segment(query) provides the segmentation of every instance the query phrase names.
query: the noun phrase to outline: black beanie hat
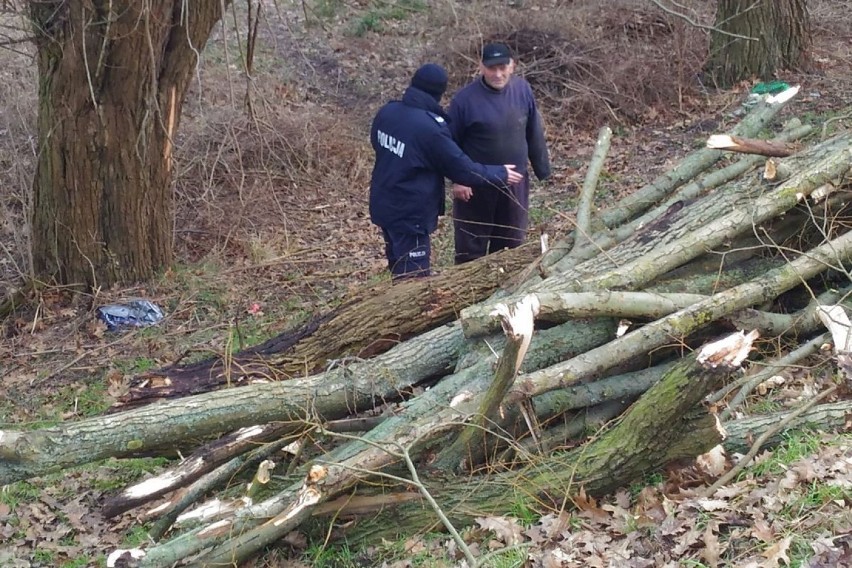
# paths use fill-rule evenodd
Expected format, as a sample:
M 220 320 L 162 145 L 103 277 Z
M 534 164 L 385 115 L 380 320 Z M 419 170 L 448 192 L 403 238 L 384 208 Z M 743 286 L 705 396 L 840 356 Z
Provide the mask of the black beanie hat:
M 448 76 L 446 70 L 439 65 L 432 63 L 428 63 L 421 66 L 415 73 L 411 80 L 411 86 L 430 94 L 434 97 L 436 101 L 440 102 L 442 96 L 446 90 L 448 82 Z

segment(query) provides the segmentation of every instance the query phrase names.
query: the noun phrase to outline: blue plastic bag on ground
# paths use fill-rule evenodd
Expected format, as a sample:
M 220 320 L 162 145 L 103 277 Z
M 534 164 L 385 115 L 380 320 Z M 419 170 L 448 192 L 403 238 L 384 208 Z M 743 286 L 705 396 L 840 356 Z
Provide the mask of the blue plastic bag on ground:
M 148 300 L 137 299 L 121 304 L 112 304 L 97 308 L 97 317 L 105 322 L 109 331 L 116 331 L 123 328 L 138 327 L 145 327 L 158 323 L 164 316 L 160 308 Z

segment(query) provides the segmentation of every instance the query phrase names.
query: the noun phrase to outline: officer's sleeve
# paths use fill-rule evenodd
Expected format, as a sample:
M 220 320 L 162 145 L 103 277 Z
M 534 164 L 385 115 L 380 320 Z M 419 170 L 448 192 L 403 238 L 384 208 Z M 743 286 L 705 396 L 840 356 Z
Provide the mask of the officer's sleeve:
M 530 98 L 530 114 L 527 124 L 527 129 L 526 134 L 529 151 L 529 159 L 537 178 L 541 180 L 547 179 L 551 173 L 551 169 L 544 131 L 542 118 L 537 109 L 534 96 L 530 88 L 528 95 Z
M 461 149 L 452 138 L 448 128 L 443 126 L 439 129 L 435 130 L 425 146 L 428 161 L 433 168 L 454 183 L 469 186 L 477 186 L 485 184 L 504 185 L 507 181 L 508 175 L 504 166 L 485 165 L 472 161 Z

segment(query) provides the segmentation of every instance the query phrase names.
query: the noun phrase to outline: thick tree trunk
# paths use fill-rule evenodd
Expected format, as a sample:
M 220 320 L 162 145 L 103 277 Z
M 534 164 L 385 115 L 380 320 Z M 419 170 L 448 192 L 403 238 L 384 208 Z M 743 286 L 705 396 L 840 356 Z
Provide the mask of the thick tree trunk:
M 756 77 L 766 80 L 772 79 L 776 71 L 795 68 L 803 64 L 811 43 L 809 19 L 806 0 L 718 0 L 715 26 L 711 34 L 710 60 L 707 67 L 710 75 L 720 87 L 728 87 L 740 81 Z
M 171 262 L 172 189 L 170 185 L 173 139 L 179 120 L 184 95 L 196 63 L 197 55 L 230 0 L 208 0 L 189 3 L 173 0 L 95 2 L 73 1 L 30 1 L 38 54 L 39 81 L 38 158 L 33 185 L 32 232 L 32 255 L 36 274 L 68 284 L 94 287 L 147 279 Z
M 416 279 L 370 289 L 346 301 L 344 305 L 332 312 L 316 318 L 295 331 L 287 332 L 259 345 L 235 354 L 227 360 L 210 359 L 187 366 L 174 366 L 147 373 L 135 378 L 128 393 L 118 400 L 112 410 L 137 406 L 165 398 L 181 397 L 210 391 L 224 385 L 246 385 L 255 381 L 282 380 L 321 372 L 332 364 L 352 362 L 353 358 L 369 358 L 385 352 L 397 344 L 453 320 L 462 309 L 485 299 L 531 262 L 537 256 L 537 247 L 528 245 L 486 256 L 474 262 L 452 267 L 430 278 Z
M 463 340 L 458 324 L 431 331 L 373 360 L 353 363 L 301 380 L 278 382 L 213 392 L 193 398 L 169 401 L 121 413 L 34 431 L 0 431 L 0 485 L 113 456 L 129 456 L 175 447 L 188 440 L 194 440 L 244 427 L 271 422 L 290 422 L 295 432 L 325 419 L 339 418 L 369 409 L 388 400 L 396 400 L 415 383 L 425 378 L 447 373 L 457 359 Z

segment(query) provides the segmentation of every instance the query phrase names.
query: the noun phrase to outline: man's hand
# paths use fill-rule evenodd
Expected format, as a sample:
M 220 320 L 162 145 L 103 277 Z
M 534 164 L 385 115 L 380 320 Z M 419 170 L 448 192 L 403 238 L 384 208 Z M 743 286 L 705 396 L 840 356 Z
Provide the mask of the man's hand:
M 515 184 L 520 183 L 524 178 L 524 174 L 520 173 L 515 170 L 516 166 L 514 165 L 507 164 L 503 166 L 506 168 L 508 176 L 507 182 L 510 184 Z
M 452 192 L 453 198 L 465 202 L 469 201 L 473 194 L 472 190 L 470 187 L 458 184 L 453 184 L 452 188 Z

